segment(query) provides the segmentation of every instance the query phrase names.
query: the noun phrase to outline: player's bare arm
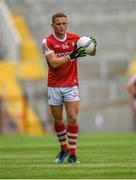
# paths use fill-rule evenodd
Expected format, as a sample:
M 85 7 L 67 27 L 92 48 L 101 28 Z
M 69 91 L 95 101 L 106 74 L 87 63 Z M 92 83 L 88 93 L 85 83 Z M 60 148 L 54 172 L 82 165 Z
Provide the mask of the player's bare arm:
M 66 63 L 69 61 L 71 61 L 75 60 L 79 57 L 83 57 L 86 56 L 86 52 L 84 48 L 82 47 L 78 48 L 77 49 L 75 45 L 75 50 L 74 48 L 73 52 L 66 56 L 61 57 L 57 57 L 55 53 L 52 52 L 52 53 L 47 56 L 46 57 L 46 58 L 48 62 L 53 68 L 57 68 Z
M 46 58 L 48 62 L 53 68 L 57 68 L 71 60 L 69 58 L 68 56 L 58 57 L 57 57 L 55 53 L 52 53 L 47 56 L 46 57 Z

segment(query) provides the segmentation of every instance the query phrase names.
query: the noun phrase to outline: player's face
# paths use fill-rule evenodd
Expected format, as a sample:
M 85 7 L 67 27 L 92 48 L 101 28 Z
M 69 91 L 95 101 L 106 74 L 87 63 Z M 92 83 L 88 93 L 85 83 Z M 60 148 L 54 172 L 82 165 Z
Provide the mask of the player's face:
M 67 22 L 67 18 L 65 17 L 60 17 L 56 18 L 52 25 L 53 28 L 56 36 L 60 38 L 63 38 L 66 32 L 68 23 Z

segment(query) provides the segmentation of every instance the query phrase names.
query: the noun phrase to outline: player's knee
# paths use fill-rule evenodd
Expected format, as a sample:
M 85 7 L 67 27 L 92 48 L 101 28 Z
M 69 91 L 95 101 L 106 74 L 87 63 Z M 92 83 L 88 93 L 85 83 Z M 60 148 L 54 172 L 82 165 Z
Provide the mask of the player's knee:
M 54 120 L 54 125 L 57 126 L 61 126 L 63 122 L 64 121 L 58 120 Z
M 75 126 L 77 123 L 77 116 L 71 116 L 69 119 L 69 123 L 71 126 Z

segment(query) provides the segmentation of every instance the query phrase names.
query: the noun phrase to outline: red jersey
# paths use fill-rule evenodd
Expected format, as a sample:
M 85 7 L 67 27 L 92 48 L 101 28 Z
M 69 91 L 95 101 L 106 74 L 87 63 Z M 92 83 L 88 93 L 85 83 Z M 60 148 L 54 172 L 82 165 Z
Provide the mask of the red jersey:
M 62 87 L 75 86 L 79 84 L 78 79 L 77 60 L 73 60 L 75 61 L 70 61 L 65 64 L 64 64 L 57 68 L 53 68 L 48 62 L 48 87 Z M 60 57 L 68 55 L 73 51 L 75 44 L 80 37 L 78 35 L 71 33 L 66 33 L 65 38 L 62 40 L 58 39 L 54 34 L 49 35 L 48 37 L 43 40 L 42 46 L 44 55 L 46 56 L 53 52 L 58 56 L 56 57 Z

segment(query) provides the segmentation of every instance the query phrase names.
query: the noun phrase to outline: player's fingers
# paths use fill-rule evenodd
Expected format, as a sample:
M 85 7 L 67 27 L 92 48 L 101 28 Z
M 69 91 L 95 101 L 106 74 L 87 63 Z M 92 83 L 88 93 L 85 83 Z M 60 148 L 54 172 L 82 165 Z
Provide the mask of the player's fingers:
M 86 55 L 87 54 L 84 54 L 80 55 L 80 57 L 85 57 Z
M 86 51 L 82 51 L 82 52 L 79 53 L 81 54 L 86 54 Z
M 80 52 L 85 51 L 85 48 L 81 46 L 81 47 L 78 48 L 79 53 Z
M 82 58 L 82 56 L 86 56 L 86 52 L 82 52 L 80 55 Z

